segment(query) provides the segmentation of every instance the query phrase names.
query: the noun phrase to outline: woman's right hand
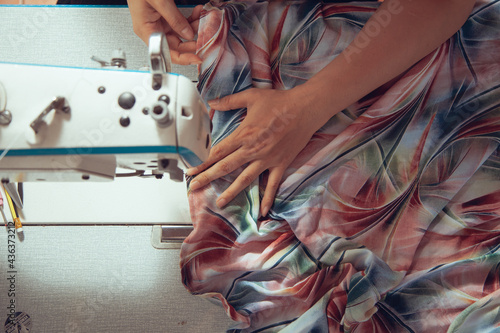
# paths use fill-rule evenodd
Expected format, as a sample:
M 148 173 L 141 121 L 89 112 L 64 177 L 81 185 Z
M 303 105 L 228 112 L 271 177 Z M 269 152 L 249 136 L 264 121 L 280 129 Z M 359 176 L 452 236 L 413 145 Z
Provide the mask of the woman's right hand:
M 165 32 L 170 50 L 172 62 L 181 65 L 197 64 L 201 63 L 201 59 L 195 54 L 196 50 L 196 42 L 194 39 L 198 26 L 202 6 L 195 7 L 190 17 L 186 19 L 176 6 L 173 0 L 127 0 L 133 23 L 134 31 L 147 45 L 150 35 L 155 32 Z
M 212 109 L 219 111 L 227 111 L 243 108 L 247 109 L 246 116 L 238 127 L 224 139 L 212 148 L 206 161 L 198 166 L 188 169 L 186 174 L 190 176 L 197 175 L 190 183 L 190 189 L 194 191 L 221 177 L 243 166 L 242 171 L 231 184 L 219 197 L 216 202 L 217 206 L 222 208 L 267 170 L 268 174 L 264 193 L 261 204 L 261 215 L 266 216 L 273 203 L 286 169 L 310 140 L 313 135 L 335 112 L 333 107 L 326 109 L 325 116 L 318 116 L 316 110 L 309 108 L 310 102 L 307 96 L 297 93 L 297 89 L 283 90 L 253 88 L 208 102 Z

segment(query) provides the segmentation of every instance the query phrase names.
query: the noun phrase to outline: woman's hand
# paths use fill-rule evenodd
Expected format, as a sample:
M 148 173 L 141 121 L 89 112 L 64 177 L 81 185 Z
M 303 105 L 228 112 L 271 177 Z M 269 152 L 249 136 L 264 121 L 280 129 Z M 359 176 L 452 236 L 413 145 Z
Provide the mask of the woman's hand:
M 314 133 L 334 115 L 403 72 L 443 43 L 461 27 L 473 8 L 475 0 L 449 0 L 445 1 L 423 0 L 385 0 L 372 16 L 352 43 L 329 64 L 304 83 L 286 91 L 262 89 L 252 89 L 208 103 L 213 109 L 223 111 L 247 107 L 247 116 L 236 130 L 212 149 L 207 161 L 197 167 L 188 170 L 187 175 L 198 174 L 189 186 L 193 191 L 245 165 L 239 177 L 218 197 L 217 204 L 221 208 L 266 170 L 270 171 L 261 207 L 262 216 L 266 214 L 271 206 L 285 170 L 308 142 Z M 371 30 L 375 26 L 380 32 L 374 35 Z
M 221 194 L 216 203 L 219 207 L 223 207 L 265 171 L 269 172 L 265 191 L 261 205 L 261 213 L 264 217 L 272 205 L 283 175 L 286 169 L 294 159 L 310 140 L 312 136 L 322 125 L 305 106 L 304 102 L 291 90 L 282 90 L 260 89 L 254 88 L 216 100 L 209 101 L 210 108 L 220 111 L 224 111 L 247 107 L 247 113 L 245 118 L 236 130 L 218 144 L 213 147 L 207 160 L 202 164 L 187 171 L 188 175 L 198 174 L 190 184 L 191 190 L 196 190 L 221 177 L 245 165 L 244 169 L 232 184 Z
M 183 65 L 196 64 L 201 63 L 201 59 L 195 54 L 196 50 L 196 41 L 193 40 L 198 29 L 199 20 L 202 7 L 201 5 L 194 8 L 190 18 L 185 18 L 176 6 L 173 0 L 128 0 L 128 4 L 132 19 L 135 33 L 147 44 L 149 40 L 150 35 L 155 32 L 163 32 L 166 36 L 170 50 L 172 62 Z

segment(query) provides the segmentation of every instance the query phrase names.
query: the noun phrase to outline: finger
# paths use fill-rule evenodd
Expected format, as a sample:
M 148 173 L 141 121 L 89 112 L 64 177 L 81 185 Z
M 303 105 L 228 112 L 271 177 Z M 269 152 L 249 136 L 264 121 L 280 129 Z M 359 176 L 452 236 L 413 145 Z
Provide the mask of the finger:
M 199 5 L 195 7 L 194 6 L 193 10 L 187 20 L 191 23 L 197 21 L 199 21 L 201 17 L 201 13 L 203 9 L 203 5 Z M 196 29 L 195 31 L 197 31 Z
M 136 1 L 129 0 L 127 1 L 132 20 L 133 25 L 133 29 L 136 35 L 139 36 L 147 45 L 147 40 L 150 35 L 146 36 L 149 30 L 146 26 L 150 25 L 149 19 L 146 8 L 150 8 L 149 3 L 147 6 L 143 6 Z
M 220 208 L 224 207 L 228 203 L 235 198 L 238 194 L 244 190 L 250 185 L 252 184 L 254 180 L 258 178 L 261 173 L 265 170 L 260 162 L 253 162 L 246 168 L 245 168 L 232 184 L 222 193 L 216 201 L 216 205 Z
M 196 54 L 190 53 L 181 53 L 177 51 L 171 51 L 170 53 L 171 57 L 171 61 L 175 64 L 182 65 L 198 65 L 202 63 L 202 61 Z
M 196 41 L 186 41 L 188 42 L 183 42 L 178 45 L 178 47 L 177 51 L 179 51 L 179 53 L 188 53 L 195 54 L 196 50 Z
M 173 0 L 151 0 L 150 3 L 161 15 L 169 25 L 178 35 L 187 40 L 192 40 L 195 35 L 188 21 L 181 13 L 175 4 Z
M 266 216 L 273 204 L 276 194 L 281 182 L 284 172 L 281 168 L 274 168 L 269 171 L 269 174 L 264 194 L 261 204 L 261 215 Z
M 202 9 L 203 11 L 203 7 L 202 5 L 198 5 L 198 6 L 194 8 L 192 14 L 187 19 L 191 26 L 191 27 L 195 33 L 195 40 L 197 37 L 197 33 L 198 35 L 200 21 L 201 15 Z
M 191 22 L 190 21 L 191 28 L 192 26 L 193 32 L 194 30 L 196 34 L 197 33 L 199 29 L 200 20 L 195 20 Z M 196 35 L 195 36 L 196 38 Z
M 152 28 L 142 27 L 141 28 L 137 27 L 139 28 L 134 28 L 134 31 L 139 38 L 140 38 L 147 46 L 149 42 L 149 38 L 152 33 L 156 32 L 156 29 Z
M 237 140 L 233 139 L 238 135 L 238 129 L 237 129 L 223 140 L 213 147 L 211 149 L 208 157 L 206 161 L 197 166 L 191 168 L 186 171 L 186 176 L 191 176 L 199 173 L 205 170 L 210 167 L 215 163 L 221 160 L 236 150 L 240 145 Z
M 168 30 L 163 21 L 159 20 L 157 21 L 141 23 L 143 24 L 136 24 L 134 21 L 133 29 L 134 27 L 134 31 L 138 37 L 142 39 L 146 45 L 148 45 L 151 34 L 155 33 L 155 32 Z
M 238 152 L 229 155 L 225 158 L 219 161 L 203 172 L 197 175 L 194 179 L 190 184 L 190 190 L 196 190 L 207 185 L 207 184 L 230 173 L 237 169 L 249 161 L 247 156 L 245 154 Z
M 170 51 L 175 50 L 173 51 L 178 51 L 179 46 L 182 42 L 182 40 L 174 33 L 170 32 L 165 32 L 165 34 Z
M 203 61 L 195 54 L 196 46 L 196 42 L 192 41 L 188 42 L 183 42 L 176 36 L 171 34 L 167 34 L 167 39 L 170 51 L 171 61 L 176 64 L 185 65 L 199 64 Z M 190 50 L 194 50 L 191 53 Z
M 255 93 L 255 89 L 252 88 L 247 90 L 220 98 L 208 101 L 210 107 L 219 111 L 226 111 L 241 108 L 247 107 L 250 101 L 254 100 L 256 98 Z

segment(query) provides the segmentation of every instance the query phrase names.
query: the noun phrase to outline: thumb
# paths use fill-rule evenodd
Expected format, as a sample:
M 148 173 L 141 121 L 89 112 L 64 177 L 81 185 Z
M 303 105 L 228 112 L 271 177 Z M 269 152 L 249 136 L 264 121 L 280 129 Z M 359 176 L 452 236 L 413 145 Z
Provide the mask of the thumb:
M 194 36 L 193 30 L 188 21 L 182 14 L 175 4 L 173 0 L 168 0 L 166 1 L 154 1 L 154 5 L 152 5 L 165 20 L 169 25 L 178 35 L 187 40 L 193 40 Z
M 213 109 L 220 111 L 227 111 L 247 107 L 252 99 L 252 98 L 256 98 L 253 88 L 247 90 L 220 98 L 215 99 L 208 101 L 209 106 Z

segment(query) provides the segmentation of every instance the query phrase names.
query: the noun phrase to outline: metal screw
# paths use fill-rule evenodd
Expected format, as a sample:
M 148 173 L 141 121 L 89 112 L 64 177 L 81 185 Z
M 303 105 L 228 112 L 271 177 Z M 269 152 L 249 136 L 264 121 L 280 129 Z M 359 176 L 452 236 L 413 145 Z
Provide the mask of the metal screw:
M 100 86 L 98 89 L 98 93 L 103 94 L 105 93 L 106 89 L 104 86 Z
M 12 119 L 12 114 L 11 112 L 7 110 L 4 110 L 0 112 L 0 125 L 8 125 L 11 123 Z
M 162 106 L 158 105 L 156 105 L 153 109 L 153 113 L 157 115 L 158 115 L 162 114 L 164 109 L 163 108 Z
M 170 99 L 168 95 L 160 95 L 158 99 L 158 101 L 162 101 L 166 103 L 168 105 L 170 101 Z
M 119 121 L 121 126 L 124 127 L 126 127 L 130 125 L 130 118 L 127 116 L 122 116 Z
M 149 108 L 148 107 L 144 107 L 142 111 L 142 112 L 144 115 L 148 115 L 149 113 Z
M 161 159 L 160 162 L 161 169 L 163 170 L 165 169 L 169 166 L 170 162 L 168 159 Z
M 128 110 L 132 109 L 135 104 L 136 100 L 135 96 L 132 93 L 128 92 L 124 92 L 119 96 L 118 101 L 119 106 L 126 110 Z

